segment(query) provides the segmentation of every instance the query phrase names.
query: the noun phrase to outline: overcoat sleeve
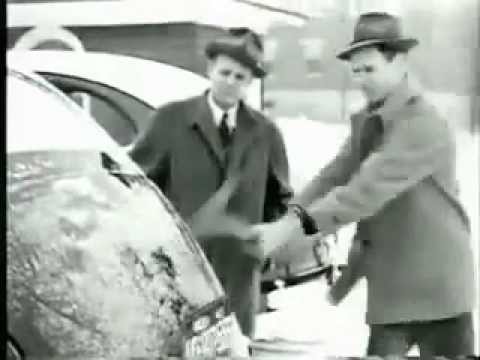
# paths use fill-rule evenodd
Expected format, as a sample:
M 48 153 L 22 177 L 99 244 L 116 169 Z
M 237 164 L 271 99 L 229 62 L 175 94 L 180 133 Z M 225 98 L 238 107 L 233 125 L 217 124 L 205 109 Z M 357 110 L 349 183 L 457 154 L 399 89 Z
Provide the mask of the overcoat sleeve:
M 434 116 L 416 116 L 404 119 L 393 124 L 394 127 L 385 138 L 384 142 L 380 148 L 363 161 L 359 169 L 345 185 L 335 187 L 324 197 L 316 200 L 310 205 L 309 210 L 316 221 L 322 232 L 334 232 L 340 226 L 368 218 L 378 212 L 384 205 L 434 172 L 438 165 L 447 154 L 450 140 L 447 126 Z
M 267 183 L 266 189 L 264 211 L 264 221 L 268 222 L 273 221 L 281 216 L 287 210 L 287 204 L 293 195 L 293 191 L 290 185 L 289 178 L 289 164 L 283 137 L 276 125 L 271 122 L 269 159 Z
M 327 194 L 332 188 L 345 184 L 349 179 L 355 167 L 354 163 L 354 159 L 352 155 L 352 141 L 350 135 L 344 142 L 336 156 L 324 167 L 317 174 L 309 183 L 301 193 L 295 197 L 294 202 L 305 207 L 309 206 L 311 203 Z
M 171 138 L 172 132 L 171 127 L 173 122 L 169 120 L 172 118 L 172 111 L 168 106 L 160 108 L 154 113 L 149 126 L 139 138 L 129 153 L 130 157 L 139 165 L 149 178 L 163 190 L 167 182 L 169 170 L 169 158 Z

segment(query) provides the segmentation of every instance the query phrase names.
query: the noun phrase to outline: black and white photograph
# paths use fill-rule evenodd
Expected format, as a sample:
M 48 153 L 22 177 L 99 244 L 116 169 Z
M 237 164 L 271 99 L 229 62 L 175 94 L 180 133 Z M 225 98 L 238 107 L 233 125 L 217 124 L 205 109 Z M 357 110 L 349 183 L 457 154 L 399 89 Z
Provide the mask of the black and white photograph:
M 5 120 L 6 194 L 5 203 L 6 359 L 274 359 L 471 359 L 480 356 L 480 237 L 480 0 L 6 0 Z

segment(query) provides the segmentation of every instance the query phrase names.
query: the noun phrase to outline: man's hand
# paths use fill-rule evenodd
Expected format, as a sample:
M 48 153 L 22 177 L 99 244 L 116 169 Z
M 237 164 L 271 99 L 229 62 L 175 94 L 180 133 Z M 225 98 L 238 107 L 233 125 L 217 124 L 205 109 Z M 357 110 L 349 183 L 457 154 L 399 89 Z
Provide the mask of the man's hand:
M 195 218 L 191 221 L 190 225 L 193 233 L 200 243 L 217 238 L 221 238 L 225 236 L 248 240 L 252 239 L 254 234 L 252 234 L 250 227 L 245 221 L 237 217 L 220 212 L 211 212 L 207 210 L 196 214 Z
M 228 203 L 240 182 L 238 176 L 234 176 L 227 179 L 222 186 L 190 219 L 189 224 L 193 233 L 199 242 L 203 247 L 214 246 L 219 246 L 228 247 L 234 253 L 239 252 L 263 262 L 265 259 L 262 246 L 259 245 L 258 235 L 247 221 L 237 216 L 230 214 L 227 209 Z M 226 237 L 229 241 L 225 242 Z
M 227 208 L 228 202 L 238 186 L 239 181 L 238 177 L 233 177 L 226 180 L 220 189 L 204 204 L 196 212 L 190 219 L 189 224 L 198 241 L 201 243 L 205 240 L 228 235 L 243 239 L 251 238 L 252 234 L 250 230 L 250 226 L 243 220 L 238 217 L 227 214 Z
M 335 258 L 336 236 L 334 235 L 326 235 L 320 232 L 315 234 L 308 237 L 312 244 L 313 249 L 315 258 L 318 264 L 326 265 L 335 263 L 337 259 Z
M 266 257 L 270 256 L 276 249 L 282 246 L 289 241 L 304 236 L 298 220 L 294 215 L 286 215 L 277 221 L 272 223 L 263 223 L 252 226 L 252 231 L 256 234 L 263 249 L 263 252 Z

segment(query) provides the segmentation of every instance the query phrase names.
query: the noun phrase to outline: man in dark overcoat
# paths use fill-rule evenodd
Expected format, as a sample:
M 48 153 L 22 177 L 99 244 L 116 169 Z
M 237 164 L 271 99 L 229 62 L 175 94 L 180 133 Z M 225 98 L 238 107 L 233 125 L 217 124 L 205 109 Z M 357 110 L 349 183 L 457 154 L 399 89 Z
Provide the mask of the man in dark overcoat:
M 257 229 L 268 252 L 288 241 L 294 241 L 311 222 L 324 234 L 335 232 L 339 227 L 353 222 L 357 223 L 357 231 L 349 256 L 347 269 L 330 291 L 329 300 L 337 304 L 359 278 L 366 277 L 368 298 L 366 319 L 371 328 L 368 349 L 368 355 L 405 355 L 414 344 L 418 345 L 421 357 L 469 355 L 473 353 L 474 340 L 472 314 L 476 303 L 475 274 L 469 220 L 458 198 L 455 139 L 448 123 L 412 83 L 407 64 L 408 51 L 418 43 L 417 39 L 403 36 L 399 19 L 391 14 L 374 12 L 361 15 L 356 25 L 352 43 L 337 56 L 349 63 L 354 80 L 358 83 L 369 104 L 351 117 L 351 134 L 333 161 L 321 170 L 301 194 L 292 200 L 292 211 L 273 224 L 258 224 Z
M 246 93 L 254 78 L 262 78 L 266 73 L 262 60 L 263 45 L 259 36 L 247 28 L 237 28 L 228 30 L 224 35 L 206 45 L 206 53 L 208 60 L 207 73 L 212 85 L 206 92 L 195 97 L 165 105 L 156 111 L 152 124 L 136 144 L 130 154 L 146 173 L 162 190 L 183 217 L 188 220 L 199 217 L 197 213 L 219 190 L 228 178 L 233 181 L 229 191 L 225 191 L 225 212 L 247 224 L 274 220 L 286 210 L 286 205 L 292 193 L 289 184 L 289 169 L 283 138 L 275 124 L 244 101 Z M 260 248 L 253 241 L 237 234 L 225 232 L 221 235 L 216 227 L 225 229 L 226 225 L 212 220 L 200 222 L 210 224 L 212 234 L 203 226 L 199 240 L 228 296 L 231 309 L 235 312 L 244 335 L 252 338 L 254 330 L 254 318 L 259 305 L 260 287 L 260 273 L 264 258 Z

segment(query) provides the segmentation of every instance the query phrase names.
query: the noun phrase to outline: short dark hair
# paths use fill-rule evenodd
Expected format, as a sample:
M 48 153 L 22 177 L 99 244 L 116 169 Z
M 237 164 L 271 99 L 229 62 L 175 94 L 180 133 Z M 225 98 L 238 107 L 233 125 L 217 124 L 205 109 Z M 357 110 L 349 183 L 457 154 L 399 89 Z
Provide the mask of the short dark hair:
M 397 49 L 393 49 L 393 48 L 388 46 L 388 44 L 384 44 L 382 43 L 383 44 L 378 44 L 374 46 L 385 58 L 388 62 L 390 62 L 400 53 L 406 53 L 406 51 L 402 51 Z

